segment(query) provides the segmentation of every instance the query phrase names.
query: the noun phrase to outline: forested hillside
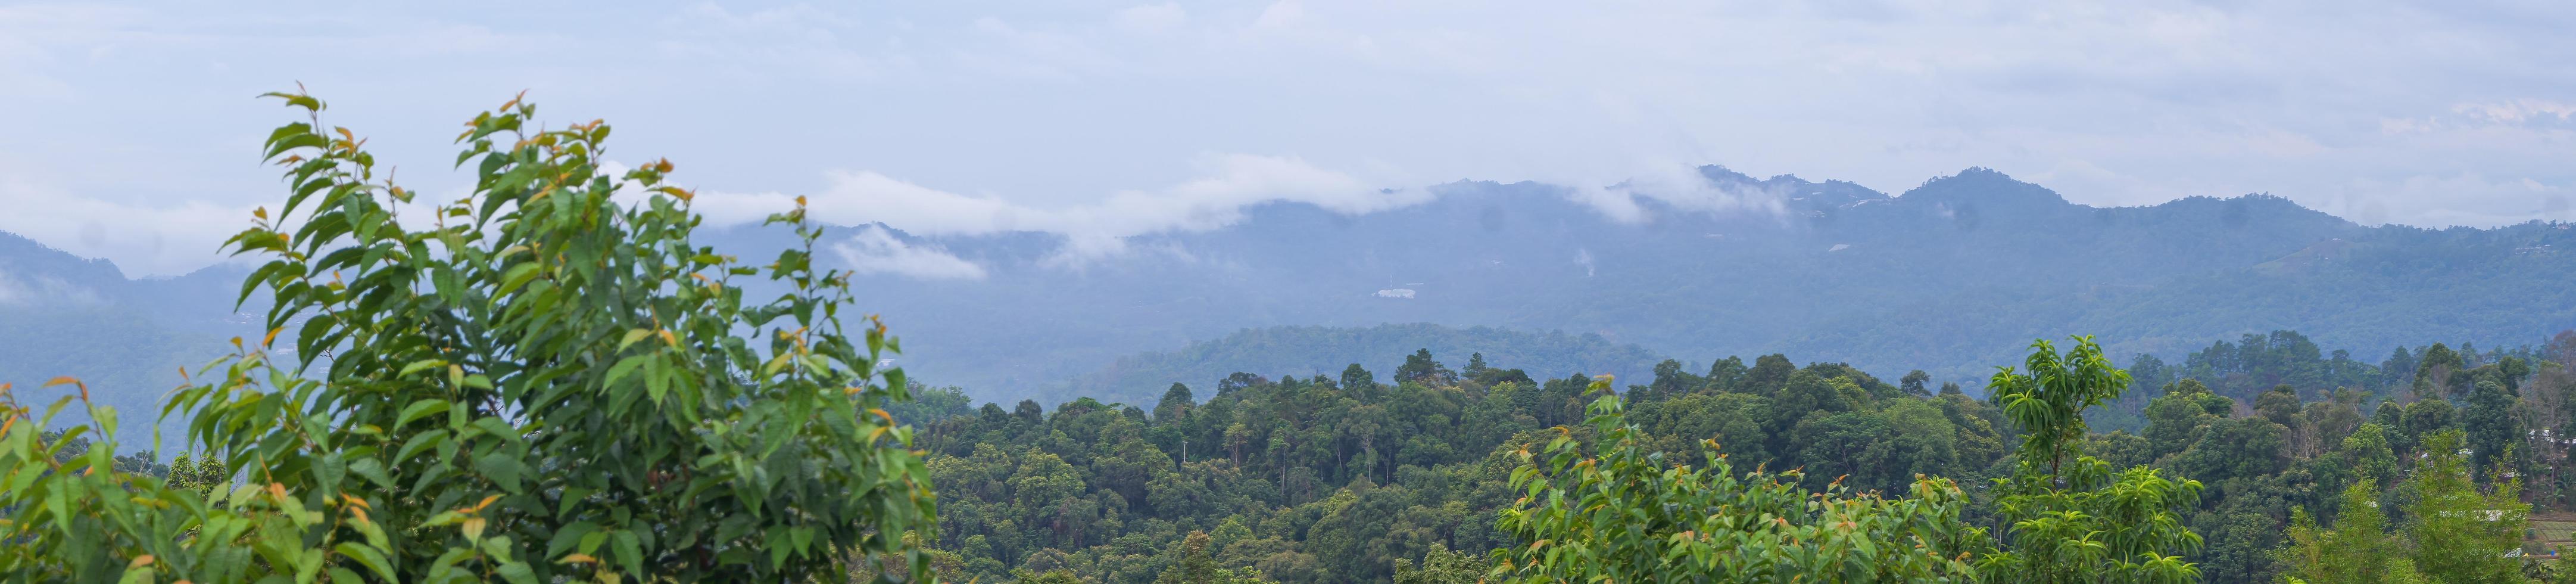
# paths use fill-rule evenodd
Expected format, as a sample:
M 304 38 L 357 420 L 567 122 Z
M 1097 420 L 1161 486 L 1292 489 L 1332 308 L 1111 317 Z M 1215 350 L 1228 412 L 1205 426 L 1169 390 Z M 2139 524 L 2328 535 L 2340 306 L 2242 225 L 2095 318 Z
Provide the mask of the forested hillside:
M 257 336 L 263 331 L 248 318 L 234 316 L 228 290 L 238 290 L 243 270 L 223 265 L 178 278 L 130 280 L 104 260 L 86 260 L 10 234 L 0 233 L 0 383 L 15 383 L 29 398 L 66 396 L 67 388 L 38 389 L 37 384 L 56 376 L 77 376 L 91 384 L 101 402 L 127 412 L 157 412 L 167 393 L 181 382 L 178 367 L 199 365 L 228 348 L 224 340 L 237 335 Z M 129 443 L 146 442 L 153 425 L 138 423 L 127 426 Z
M 1324 375 L 1233 374 L 1194 385 L 1174 384 L 1152 405 L 1121 406 L 1088 399 L 966 408 L 962 399 L 944 398 L 944 411 L 915 413 L 943 501 L 939 548 L 955 555 L 950 570 L 988 580 L 1036 577 L 1057 569 L 1091 582 L 1146 582 L 1188 557 L 1192 532 L 1205 532 L 1212 565 L 1290 582 L 1368 582 L 1397 577 L 1399 566 L 1448 565 L 1453 577 L 1483 573 L 1489 562 L 1447 555 L 1529 545 L 1498 525 L 1499 512 L 1524 495 L 1510 483 L 1521 453 L 1553 441 L 1556 426 L 1586 427 L 1589 378 L 1530 375 L 1488 355 L 1438 355 L 1423 350 L 1385 374 L 1357 364 Z M 2576 334 L 2562 334 L 2546 346 L 2481 352 L 2435 344 L 2368 365 L 2339 352 L 2323 355 L 2301 334 L 2283 331 L 2210 346 L 2177 363 L 2137 358 L 2126 390 L 2091 417 L 2135 416 L 2130 429 L 2095 428 L 2077 447 L 2115 469 L 2141 465 L 2204 485 L 2175 518 L 2204 542 L 2183 555 L 2210 582 L 2264 582 L 2319 566 L 2283 550 L 2301 517 L 2330 524 L 2342 517 L 2337 495 L 2350 488 L 2390 510 L 2381 521 L 2405 526 L 2423 488 L 2410 483 L 2445 440 L 2458 441 L 2481 492 L 2522 493 L 2540 511 L 2576 508 L 2575 469 L 2560 467 L 2567 446 L 2536 432 L 2569 433 Z M 1838 488 L 1900 496 L 1915 492 L 1917 476 L 1948 477 L 1966 490 L 1962 522 L 2006 535 L 1988 480 L 2009 477 L 2027 430 L 1999 405 L 1912 373 L 1891 381 L 1839 363 L 1796 363 L 1784 355 L 1720 359 L 1704 370 L 1663 366 L 1619 395 L 1642 448 L 1677 463 L 1721 451 L 1737 471 L 1800 469 L 1780 478 L 1808 492 Z M 2453 537 L 2400 530 L 2396 537 Z
M 2216 341 L 2286 329 L 2303 331 L 2324 345 L 2376 352 L 2437 337 L 2491 345 L 2523 343 L 2576 325 L 2576 232 L 2561 223 L 2441 230 L 2358 225 L 2273 197 L 2189 198 L 2147 207 L 2098 208 L 2070 203 L 2050 190 L 1980 168 L 1936 179 L 1894 197 L 1849 184 L 1780 177 L 1759 180 L 1711 166 L 1706 187 L 1748 196 L 1776 196 L 1783 209 L 1711 211 L 1640 197 L 1637 222 L 1622 222 L 1573 199 L 1580 190 L 1547 184 L 1464 182 L 1430 187 L 1430 202 L 1361 216 L 1301 205 L 1256 206 L 1228 228 L 1133 237 L 1125 253 L 1068 264 L 1058 238 L 1043 234 L 911 236 L 888 231 L 917 249 L 938 249 L 985 269 L 974 279 L 889 278 L 862 298 L 914 332 L 909 368 L 995 398 L 1046 395 L 1119 356 L 1177 348 L 1249 328 L 1424 323 L 1593 334 L 1671 356 L 1788 352 L 1883 371 L 1923 368 L 1937 379 L 1978 385 L 1993 363 L 2009 362 L 2020 341 L 2082 332 L 2101 335 L 2113 354 L 2152 353 L 2171 360 Z

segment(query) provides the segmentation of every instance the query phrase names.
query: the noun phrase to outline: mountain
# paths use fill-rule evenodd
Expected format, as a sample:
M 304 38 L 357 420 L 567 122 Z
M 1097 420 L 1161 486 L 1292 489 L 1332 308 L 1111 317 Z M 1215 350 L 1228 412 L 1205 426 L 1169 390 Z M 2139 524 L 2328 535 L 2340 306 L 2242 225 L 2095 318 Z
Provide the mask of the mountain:
M 261 333 L 255 319 L 233 315 L 231 307 L 244 271 L 230 266 L 214 266 L 178 278 L 129 280 L 110 261 L 82 258 L 15 235 L 0 233 L 0 383 L 12 384 L 12 398 L 40 409 L 79 390 L 74 386 L 41 387 L 56 376 L 79 378 L 97 402 L 120 410 L 125 443 L 146 444 L 163 394 L 180 384 L 179 367 L 194 368 L 231 350 L 225 340 L 238 334 L 256 339 Z M 80 407 L 67 408 L 61 422 L 86 420 Z
M 2575 233 L 2565 224 L 2532 223 L 2488 229 L 2363 226 L 2268 195 L 2189 198 L 2143 207 L 2091 207 L 1992 170 L 1973 168 L 1891 195 L 1847 182 L 1752 176 L 1712 165 L 1680 184 L 1631 184 L 1636 212 L 1616 217 L 1581 199 L 1598 192 L 1541 183 L 1460 182 L 1430 186 L 1427 202 L 1356 216 L 1301 203 L 1259 204 L 1226 227 L 1129 237 L 1121 253 L 1069 254 L 1062 236 L 1042 233 L 918 236 L 880 225 L 836 228 L 817 251 L 827 266 L 873 268 L 867 244 L 949 254 L 975 277 L 925 279 L 866 269 L 854 283 L 859 305 L 883 317 L 907 349 L 898 359 L 918 380 L 961 387 L 986 400 L 1083 395 L 1141 404 L 1176 379 L 1203 383 L 1236 367 L 1263 375 L 1291 373 L 1428 347 L 1456 366 L 1471 343 L 1431 346 L 1446 333 L 1369 328 L 1394 323 L 1536 331 L 1679 358 L 1696 370 L 1728 355 L 1788 354 L 1854 366 L 1889 377 L 1917 368 L 1973 387 L 2033 339 L 2095 333 L 2113 353 L 2177 357 L 2219 340 L 2283 329 L 2302 330 L 2324 346 L 2372 356 L 2426 337 L 2511 346 L 2576 325 Z M 257 334 L 228 311 L 241 271 L 224 267 L 170 280 L 125 280 L 110 267 L 9 237 L 0 249 L 7 340 L 0 379 L 25 385 L 62 370 L 116 381 L 117 391 L 153 391 L 176 383 L 174 367 L 221 353 L 208 339 Z M 769 257 L 793 239 L 779 230 L 744 226 L 701 231 L 702 242 L 744 257 Z M 79 344 L 40 340 L 86 326 Z M 1364 349 L 1312 340 L 1347 334 Z M 1319 332 L 1278 327 L 1336 327 L 1380 332 Z M 25 308 L 32 297 L 52 298 L 46 309 Z
M 1307 325 L 1364 327 L 1396 321 L 1588 333 L 1702 364 L 1727 356 L 1784 352 L 1849 363 L 1887 375 L 1918 367 L 1973 386 L 2032 339 L 2097 333 L 2112 351 L 2177 356 L 2216 340 L 2279 329 L 2307 330 L 2322 343 L 2370 355 L 2425 336 L 2519 344 L 2571 326 L 2570 258 L 2541 250 L 2568 247 L 2566 226 L 2537 223 L 2482 230 L 2363 226 L 2268 195 L 2187 198 L 2153 206 L 2100 208 L 2071 203 L 2053 191 L 1986 169 L 1970 169 L 1891 196 L 1847 183 L 1784 176 L 1761 179 L 1710 166 L 1700 173 L 1711 188 L 1771 194 L 1778 210 L 1699 211 L 1687 197 L 1639 197 L 1643 218 L 1623 223 L 1576 199 L 1572 188 L 1535 183 L 1462 182 L 1429 187 L 1438 196 L 1420 205 L 1355 216 L 1294 203 L 1255 207 L 1229 228 L 1134 237 L 1127 253 L 1067 268 L 1051 255 L 1059 239 L 1039 234 L 900 238 L 914 246 L 940 249 L 985 268 L 984 279 L 924 280 L 883 277 L 868 282 L 861 298 L 907 336 L 907 364 L 918 374 L 963 385 L 987 397 L 1048 394 L 1105 361 L 1254 328 Z M 1160 390 L 1157 385 L 1108 392 L 1128 397 Z

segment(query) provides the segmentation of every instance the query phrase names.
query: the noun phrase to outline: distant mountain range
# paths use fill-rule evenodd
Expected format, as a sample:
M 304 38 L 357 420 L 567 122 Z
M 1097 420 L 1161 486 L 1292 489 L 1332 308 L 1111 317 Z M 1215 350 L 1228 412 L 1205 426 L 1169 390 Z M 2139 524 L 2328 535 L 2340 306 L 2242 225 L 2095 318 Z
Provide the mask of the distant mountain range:
M 983 399 L 1093 395 L 1105 400 L 1147 403 L 1171 382 L 1212 383 L 1220 370 L 1324 367 L 1319 355 L 1267 355 L 1190 345 L 1273 327 L 1362 327 L 1407 322 L 1531 331 L 1529 338 L 1588 338 L 1694 362 L 1771 353 L 1847 362 L 1890 378 L 1916 367 L 1973 386 L 2035 339 L 2094 333 L 2114 352 L 2173 356 L 2248 332 L 2296 328 L 2328 348 L 2349 348 L 2374 360 L 2399 344 L 2451 338 L 2490 346 L 2528 343 L 2576 323 L 2575 233 L 2568 224 L 2533 223 L 2490 229 L 2363 226 L 2271 196 L 2193 197 L 2147 207 L 2100 208 L 2070 203 L 2051 190 L 1981 168 L 1933 179 L 1896 197 L 1846 182 L 1748 176 L 1714 165 L 1700 169 L 1701 188 L 1758 197 L 1763 210 L 1702 211 L 1683 197 L 1638 197 L 1640 219 L 1614 220 L 1561 185 L 1465 182 L 1433 186 L 1427 203 L 1358 216 L 1287 203 L 1253 207 L 1229 227 L 1131 237 L 1127 252 L 1068 265 L 1057 257 L 1064 238 L 1043 232 L 921 238 L 877 225 L 835 234 L 877 231 L 910 248 L 943 251 L 975 266 L 981 278 L 921 279 L 882 273 L 857 280 L 860 306 L 883 315 L 908 349 L 899 362 L 921 380 L 961 386 Z M 125 281 L 111 266 L 0 236 L 0 380 L 25 384 L 62 371 L 113 380 L 119 392 L 175 384 L 175 363 L 201 361 L 241 326 L 228 312 L 242 269 L 220 267 L 172 280 Z M 701 232 L 709 244 L 750 257 L 767 256 L 790 239 L 778 230 L 738 227 Z M 1372 346 L 1329 352 L 1382 359 L 1390 348 Z M 1326 351 L 1315 345 L 1284 344 L 1267 351 Z M 1467 355 L 1443 353 L 1453 367 Z

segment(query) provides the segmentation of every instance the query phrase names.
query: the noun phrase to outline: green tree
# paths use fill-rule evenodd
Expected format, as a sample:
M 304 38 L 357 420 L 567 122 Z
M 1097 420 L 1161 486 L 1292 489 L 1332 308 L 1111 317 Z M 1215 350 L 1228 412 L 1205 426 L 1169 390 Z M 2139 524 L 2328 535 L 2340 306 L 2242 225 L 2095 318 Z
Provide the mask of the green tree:
M 1784 354 L 1772 354 L 1757 357 L 1752 368 L 1743 374 L 1737 390 L 1749 392 L 1768 397 L 1775 394 L 1788 383 L 1792 374 L 1799 370 Z M 1712 377 L 1716 376 L 1718 372 L 1712 371 Z
M 1197 403 L 1190 389 L 1184 384 L 1175 382 L 1168 388 L 1154 408 L 1154 417 L 1157 422 L 1168 423 L 1175 422 L 1186 415 Z
M 1451 551 L 1444 545 L 1435 543 L 1418 565 L 1410 559 L 1397 559 L 1392 580 L 1394 584 L 1478 584 L 1489 571 L 1490 563 L 1473 554 Z
M 2196 441 L 2202 429 L 2225 416 L 2233 402 L 2212 392 L 2208 387 L 2193 379 L 2185 379 L 2166 388 L 2165 394 L 2150 401 L 2145 412 L 2147 423 L 2144 436 L 2152 447 L 2153 459 L 2183 451 Z
M 2439 397 L 2431 397 L 2406 404 L 2402 410 L 2404 451 L 2415 451 L 2419 445 L 2423 445 L 2428 436 L 2453 428 L 2457 409 L 2453 404 Z
M 1829 414 L 1852 411 L 1855 406 L 1827 380 L 1811 371 L 1798 371 L 1791 376 L 1772 401 L 1771 427 L 1777 436 L 1786 437 L 1801 420 L 1818 413 Z M 1783 451 L 1794 450 L 1784 443 Z
M 1183 541 L 1180 560 L 1161 572 L 1153 584 L 1254 584 L 1262 582 L 1257 573 L 1239 573 L 1235 570 L 1220 568 L 1209 551 L 1212 540 L 1207 533 L 1192 530 Z
M 2320 528 L 2304 509 L 2295 509 L 2287 544 L 2274 555 L 2288 569 L 2284 575 L 2291 583 L 2310 583 L 2391 584 L 2424 582 L 2423 576 L 2416 571 L 2402 544 L 2386 532 L 2386 517 L 2375 498 L 2377 491 L 2374 477 L 2365 476 L 2343 491 L 2335 525 L 2330 529 Z
M 2387 429 L 2376 422 L 2365 424 L 2344 439 L 2336 453 L 2354 474 L 2362 478 L 2361 483 L 2375 489 L 2381 486 L 2374 477 L 2392 477 L 2397 475 L 2397 461 L 2387 438 Z
M 1369 395 L 1375 392 L 1378 382 L 1374 379 L 1374 374 L 1357 363 L 1351 363 L 1342 372 L 1340 378 L 1340 386 L 1344 389 L 1360 395 Z M 1399 371 L 1399 381 L 1403 372 Z
M 1396 382 L 1410 382 L 1428 385 L 1451 385 L 1456 383 L 1458 377 L 1455 373 L 1433 359 L 1433 355 L 1427 349 L 1420 349 L 1406 358 L 1405 362 L 1396 370 L 1395 377 Z
M 2130 382 L 2126 372 L 2114 367 L 2091 338 L 2078 336 L 2076 346 L 2061 356 L 2047 340 L 2033 342 L 2034 353 L 2025 361 L 2026 373 L 2002 366 L 1988 385 L 2024 437 L 2013 476 L 1997 480 L 1997 516 L 2007 525 L 2008 547 L 1979 561 L 1989 579 L 2020 582 L 2090 582 L 2108 579 L 2171 582 L 2197 580 L 2198 569 L 2180 558 L 2199 549 L 2202 538 L 2184 527 L 2179 516 L 2198 505 L 2202 488 L 2198 481 L 2173 479 L 2141 465 L 2115 474 L 2108 463 L 2080 453 L 2085 426 L 2080 413 L 2118 395 Z
M 0 572 L 41 580 L 180 579 L 202 582 L 369 577 L 392 581 L 623 579 L 779 581 L 856 572 L 930 578 L 929 556 L 900 538 L 933 527 L 934 502 L 923 465 L 909 450 L 911 433 L 882 408 L 908 396 L 902 372 L 881 365 L 897 344 L 880 324 L 842 329 L 853 274 L 814 268 L 810 251 L 819 235 L 799 206 L 769 220 L 794 227 L 802 244 L 763 264 L 744 264 L 693 242 L 692 192 L 664 183 L 673 166 L 661 160 L 611 175 L 602 156 L 609 127 L 597 121 L 552 129 L 532 128 L 536 108 L 517 99 L 469 121 L 458 165 L 473 169 L 474 187 L 461 201 L 425 203 L 426 216 L 397 223 L 396 208 L 416 195 L 385 178 L 354 132 L 321 124 L 322 101 L 300 94 L 272 94 L 311 116 L 270 133 L 265 154 L 285 167 L 291 196 L 226 243 L 237 253 L 271 257 L 244 281 L 243 296 L 263 288 L 276 302 L 264 319 L 273 333 L 196 372 L 165 411 L 190 413 L 188 441 L 257 488 L 230 489 L 222 509 L 154 484 L 95 473 L 56 473 L 50 484 L 0 491 L 0 508 L 86 489 L 92 499 L 77 510 L 27 511 L 0 527 Z M 736 277 L 761 277 L 785 292 L 770 301 L 750 299 Z M 271 343 L 291 331 L 293 361 L 272 361 Z M 0 454 L 0 475 L 27 469 L 25 457 Z M 0 452 L 28 452 L 36 442 L 10 435 Z M 206 533 L 185 541 L 172 535 L 202 525 Z
M 2432 581 L 2444 583 L 2475 583 L 2524 582 L 2521 557 L 2507 557 L 2506 552 L 2519 548 L 2529 519 L 2530 505 L 2519 500 L 2519 480 L 2508 479 L 2495 482 L 2492 490 L 2482 492 L 2469 474 L 2468 457 L 2460 452 L 2466 440 L 2460 430 L 2447 430 L 2425 437 L 2425 459 L 2419 463 L 2409 484 L 2418 496 L 2406 509 L 2409 519 L 2406 531 L 2413 544 L 2415 566 Z
M 2466 446 L 2472 450 L 2470 461 L 2472 468 L 2489 468 L 2524 442 L 2525 433 L 2521 419 L 2517 414 L 2517 400 L 2500 384 L 2494 381 L 2479 381 L 2468 397 L 2468 406 L 2461 412 L 2460 421 L 2466 436 Z
M 1918 369 L 1910 371 L 1900 378 L 1900 388 L 1905 395 L 1920 397 L 1928 397 L 1932 394 L 1926 383 L 1931 379 L 1929 374 Z
M 2172 466 L 2189 476 L 2214 482 L 2235 478 L 2259 477 L 2280 472 L 2290 461 L 2285 427 L 2263 418 L 2248 417 L 2221 420 L 2210 425 L 2202 437 L 2178 457 Z
M 1961 521 L 1966 495 L 1947 479 L 1921 478 L 1905 499 L 1851 494 L 1839 483 L 1814 496 L 1797 486 L 1798 473 L 1737 472 L 1711 443 L 1703 465 L 1672 464 L 1648 448 L 1639 428 L 1625 421 L 1623 405 L 1604 377 L 1591 386 L 1600 396 L 1590 404 L 1589 441 L 1562 425 L 1545 445 L 1515 453 L 1524 463 L 1512 472 L 1511 487 L 1526 496 L 1503 511 L 1498 524 L 1521 543 L 1494 551 L 1500 574 L 1515 582 L 1705 582 L 1786 581 L 1795 578 L 1841 581 L 1964 580 L 1975 575 L 1968 559 L 1986 544 L 1983 532 Z

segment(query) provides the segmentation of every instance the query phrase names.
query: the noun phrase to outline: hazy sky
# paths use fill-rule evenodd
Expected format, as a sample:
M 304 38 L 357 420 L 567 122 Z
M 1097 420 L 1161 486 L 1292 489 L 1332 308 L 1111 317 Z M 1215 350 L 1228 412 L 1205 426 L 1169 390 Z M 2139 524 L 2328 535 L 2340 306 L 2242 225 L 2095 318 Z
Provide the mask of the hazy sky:
M 1419 186 L 1465 178 L 1597 186 L 1717 162 L 1751 174 L 1846 179 L 1892 193 L 1969 166 L 1989 166 L 2097 206 L 2148 204 L 2183 196 L 2268 192 L 2362 222 L 2446 226 L 2576 218 L 2576 7 L 2564 1 L 2500 2 L 1742 2 L 1268 1 L 1164 4 L 1058 2 L 861 2 L 798 4 L 448 2 L 414 10 L 354 2 L 0 4 L 0 228 L 84 255 L 112 258 L 131 275 L 174 274 L 215 262 L 214 242 L 246 225 L 248 209 L 283 198 L 273 170 L 258 164 L 257 142 L 289 114 L 254 94 L 306 84 L 420 191 L 460 195 L 449 141 L 471 115 L 526 89 L 553 125 L 607 118 L 617 129 L 611 156 L 628 162 L 671 157 L 683 182 L 730 195 L 706 206 L 718 219 L 750 218 L 793 195 L 812 195 L 822 216 L 936 233 L 1039 228 L 1114 248 L 1118 235 L 1224 224 L 1241 204 L 1289 198 L 1357 214 L 1420 200 Z

